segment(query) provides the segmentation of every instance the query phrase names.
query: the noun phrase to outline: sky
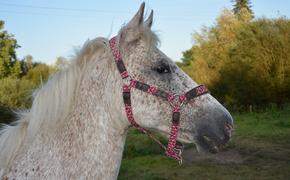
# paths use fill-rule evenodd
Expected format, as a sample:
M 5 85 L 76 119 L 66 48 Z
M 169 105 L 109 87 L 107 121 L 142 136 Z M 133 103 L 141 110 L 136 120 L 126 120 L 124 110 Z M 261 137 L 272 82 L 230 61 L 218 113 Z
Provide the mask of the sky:
M 188 49 L 192 46 L 192 33 L 200 30 L 203 25 L 209 26 L 214 24 L 215 20 L 221 13 L 224 8 L 232 8 L 231 0 L 147 0 L 104 0 L 106 1 L 95 0 L 0 0 L 0 19 L 5 20 L 5 30 L 14 35 L 21 47 L 17 51 L 17 56 L 21 59 L 29 54 L 33 56 L 35 61 L 44 62 L 50 64 L 54 63 L 57 57 L 62 56 L 68 58 L 74 54 L 74 49 L 80 47 L 86 40 L 98 37 L 104 37 L 109 38 L 117 34 L 118 30 L 133 17 L 142 2 L 146 3 L 145 11 L 148 16 L 152 8 L 154 11 L 154 23 L 152 29 L 158 34 L 161 41 L 160 49 L 171 58 L 177 62 L 182 56 L 182 52 Z M 290 17 L 290 0 L 252 0 L 252 8 L 256 17 L 276 17 L 283 16 Z

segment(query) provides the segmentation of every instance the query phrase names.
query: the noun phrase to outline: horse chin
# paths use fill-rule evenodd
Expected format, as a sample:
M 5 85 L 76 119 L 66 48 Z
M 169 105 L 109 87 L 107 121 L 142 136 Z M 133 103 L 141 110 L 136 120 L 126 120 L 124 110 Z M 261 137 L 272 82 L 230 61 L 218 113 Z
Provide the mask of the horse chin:
M 220 149 L 221 148 L 216 145 L 211 143 L 203 143 L 202 141 L 202 143 L 198 141 L 197 140 L 194 144 L 196 145 L 196 150 L 197 148 L 198 153 L 205 154 L 211 154 L 209 153 L 213 154 L 218 153 Z
M 191 144 L 194 142 L 192 140 L 184 138 L 177 138 L 177 140 L 178 142 L 187 144 Z

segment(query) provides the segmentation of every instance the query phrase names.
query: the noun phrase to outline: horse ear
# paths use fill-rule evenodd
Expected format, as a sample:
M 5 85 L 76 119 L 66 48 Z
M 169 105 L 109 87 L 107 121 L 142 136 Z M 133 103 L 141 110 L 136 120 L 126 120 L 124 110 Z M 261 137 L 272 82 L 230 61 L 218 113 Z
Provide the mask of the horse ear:
M 143 2 L 140 7 L 138 11 L 132 19 L 128 24 L 129 26 L 134 27 L 140 27 L 143 23 L 143 19 L 145 4 L 145 2 Z
M 144 23 L 143 20 L 144 11 L 145 3 L 143 2 L 140 7 L 138 11 L 129 23 L 125 27 L 121 32 L 120 37 L 120 42 L 125 42 L 125 44 L 126 44 L 135 40 L 139 38 L 141 33 L 142 33 L 142 28 L 144 28 L 143 23 Z
M 144 23 L 144 25 L 148 27 L 148 28 L 152 28 L 151 27 L 153 23 L 153 10 L 151 10 L 151 12 L 148 18 Z

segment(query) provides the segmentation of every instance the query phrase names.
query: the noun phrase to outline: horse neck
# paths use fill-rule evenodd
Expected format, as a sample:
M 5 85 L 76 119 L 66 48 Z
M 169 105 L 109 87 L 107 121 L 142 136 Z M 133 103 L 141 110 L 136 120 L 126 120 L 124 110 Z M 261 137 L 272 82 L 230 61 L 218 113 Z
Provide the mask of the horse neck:
M 95 106 L 96 113 L 92 112 L 89 108 L 76 111 L 72 115 L 72 123 L 65 127 L 64 132 L 62 135 L 60 144 L 64 145 L 60 151 L 64 154 L 61 156 L 66 157 L 63 161 L 64 166 L 63 172 L 68 172 L 70 175 L 64 175 L 78 178 L 80 175 L 89 178 L 104 177 L 107 179 L 116 179 L 118 174 L 122 158 L 123 149 L 125 144 L 126 132 L 125 128 L 116 128 L 114 121 L 103 106 Z
M 87 175 L 94 177 L 108 177 L 108 179 L 116 179 L 120 165 L 127 132 L 128 123 L 125 118 L 121 94 L 121 85 L 122 83 L 114 63 L 106 58 L 99 61 L 99 63 L 91 66 L 91 69 L 87 71 L 92 73 L 85 75 L 80 86 L 79 97 L 76 102 L 73 113 L 71 113 L 71 123 L 66 124 L 67 134 L 63 136 L 69 141 L 71 138 L 74 145 L 66 148 L 66 152 L 72 150 L 71 155 L 74 154 L 75 158 L 71 158 L 79 162 L 83 162 L 83 165 L 78 165 L 84 171 L 92 170 Z M 73 149 L 79 146 L 80 152 L 75 152 Z M 68 166 L 73 162 L 68 162 Z M 71 167 L 67 169 L 72 169 Z
M 25 152 L 16 159 L 10 170 L 9 177 L 23 177 L 24 175 L 28 178 L 35 178 L 38 172 L 40 177 L 45 174 L 52 179 L 78 179 L 81 177 L 85 177 L 89 179 L 94 179 L 103 177 L 106 179 L 116 179 L 118 174 L 123 152 L 128 124 L 123 109 L 122 97 L 120 92 L 122 83 L 117 70 L 113 61 L 106 58 L 95 64 L 89 65 L 82 79 L 75 103 L 65 122 L 53 136 L 46 135 L 45 132 L 38 134 L 35 140 Z

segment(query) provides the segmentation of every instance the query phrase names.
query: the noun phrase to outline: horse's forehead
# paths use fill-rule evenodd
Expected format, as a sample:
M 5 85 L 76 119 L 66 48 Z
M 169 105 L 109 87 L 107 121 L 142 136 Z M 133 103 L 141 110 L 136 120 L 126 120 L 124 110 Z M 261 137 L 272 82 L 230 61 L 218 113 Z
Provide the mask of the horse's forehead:
M 154 63 L 161 60 L 165 62 L 168 61 L 170 61 L 166 55 L 159 50 L 159 48 L 154 45 L 151 46 L 143 42 L 143 43 L 138 44 L 136 47 L 136 51 L 133 52 L 135 53 L 131 55 L 134 56 L 134 59 L 140 59 L 140 58 L 144 59 L 144 62 L 145 64 L 150 63 Z

